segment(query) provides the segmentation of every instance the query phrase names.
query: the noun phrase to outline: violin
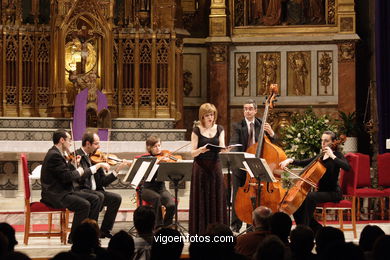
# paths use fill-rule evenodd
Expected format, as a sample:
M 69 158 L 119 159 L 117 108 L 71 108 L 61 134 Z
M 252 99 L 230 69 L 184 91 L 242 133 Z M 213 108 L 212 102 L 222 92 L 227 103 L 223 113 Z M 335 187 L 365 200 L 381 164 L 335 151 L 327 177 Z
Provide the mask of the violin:
M 96 151 L 96 152 L 91 155 L 90 154 L 90 159 L 93 164 L 101 163 L 103 162 L 107 163 L 112 166 L 114 166 L 118 164 L 118 163 L 122 163 L 124 161 L 123 159 L 119 159 L 118 156 L 117 156 L 113 154 L 108 154 L 103 152 L 99 150 Z M 129 164 L 131 164 L 131 161 L 129 161 Z
M 160 154 L 154 156 L 156 157 L 158 162 L 176 162 L 183 159 L 181 155 L 174 155 L 168 150 L 162 150 Z

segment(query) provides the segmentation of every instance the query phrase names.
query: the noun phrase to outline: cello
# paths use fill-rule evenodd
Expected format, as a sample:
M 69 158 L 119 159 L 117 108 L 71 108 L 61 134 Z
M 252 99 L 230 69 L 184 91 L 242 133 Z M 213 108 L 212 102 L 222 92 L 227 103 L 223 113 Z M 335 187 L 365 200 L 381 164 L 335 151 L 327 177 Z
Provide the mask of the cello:
M 325 152 L 321 152 L 312 162 L 305 167 L 299 175 L 292 172 L 287 168 L 283 169 L 298 179 L 292 187 L 288 190 L 283 199 L 280 206 L 280 210 L 290 215 L 292 215 L 302 204 L 306 198 L 307 195 L 312 188 L 317 188 L 317 184 L 325 173 L 326 169 L 321 160 Z M 345 136 L 340 136 L 340 139 L 334 141 L 329 145 L 333 150 L 341 143 L 345 143 Z
M 286 192 L 286 191 L 282 186 L 281 180 L 278 179 L 277 181 L 273 183 L 261 182 L 255 178 L 251 178 L 247 172 L 245 184 L 243 186 L 238 188 L 235 203 L 235 209 L 237 217 L 244 222 L 251 224 L 252 222 L 252 212 L 256 207 L 260 205 L 268 207 L 274 212 L 279 211 L 279 206 Z M 276 176 L 280 176 L 279 171 L 279 163 L 287 158 L 283 150 L 279 147 L 273 144 L 265 134 L 264 126 L 268 116 L 269 108 L 273 108 L 273 104 L 278 93 L 278 89 L 277 84 L 270 84 L 270 93 L 266 100 L 264 112 L 262 120 L 262 124 L 258 138 L 258 142 L 249 147 L 246 152 L 254 154 L 258 158 L 264 158 L 267 162 L 271 170 Z

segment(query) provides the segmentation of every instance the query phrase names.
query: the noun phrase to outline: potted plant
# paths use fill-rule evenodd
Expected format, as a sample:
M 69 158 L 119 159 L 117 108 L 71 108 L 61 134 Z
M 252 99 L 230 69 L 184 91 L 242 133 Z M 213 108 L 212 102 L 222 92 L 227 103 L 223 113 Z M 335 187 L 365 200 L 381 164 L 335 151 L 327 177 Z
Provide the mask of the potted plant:
M 345 153 L 350 152 L 356 152 L 358 151 L 357 142 L 357 137 L 359 129 L 357 123 L 356 112 L 344 113 L 346 112 L 340 111 L 339 110 L 339 115 L 340 119 L 338 121 L 339 134 L 343 134 L 346 136 L 346 140 L 344 144 L 343 150 Z
M 312 157 L 316 156 L 321 149 L 321 143 L 320 141 L 322 133 L 327 130 L 335 131 L 337 127 L 329 118 L 327 115 L 317 116 L 311 108 L 310 108 L 303 112 L 305 113 L 298 114 L 294 114 L 291 118 L 291 124 L 283 129 L 282 134 L 282 139 L 284 150 L 289 157 L 296 159 L 303 159 Z

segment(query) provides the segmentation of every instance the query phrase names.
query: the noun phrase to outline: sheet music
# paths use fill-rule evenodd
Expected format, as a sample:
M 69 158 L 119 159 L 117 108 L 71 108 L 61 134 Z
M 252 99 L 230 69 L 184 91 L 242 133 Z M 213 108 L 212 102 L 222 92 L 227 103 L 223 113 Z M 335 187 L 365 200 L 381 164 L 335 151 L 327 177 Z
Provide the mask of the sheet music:
M 249 173 L 250 177 L 254 178 L 255 177 L 247 162 L 245 161 L 242 162 L 245 168 L 245 170 Z
M 131 184 L 134 187 L 138 187 L 138 186 L 150 165 L 151 162 L 143 161 L 132 181 Z
M 156 163 L 155 163 L 152 168 L 147 179 L 146 178 L 145 182 L 149 182 L 153 180 L 152 179 L 155 175 L 159 167 L 160 166 Z
M 263 165 L 271 179 L 272 179 L 272 182 L 276 182 L 277 181 L 272 172 L 272 171 L 269 166 L 265 159 L 261 158 L 260 158 L 263 163 Z

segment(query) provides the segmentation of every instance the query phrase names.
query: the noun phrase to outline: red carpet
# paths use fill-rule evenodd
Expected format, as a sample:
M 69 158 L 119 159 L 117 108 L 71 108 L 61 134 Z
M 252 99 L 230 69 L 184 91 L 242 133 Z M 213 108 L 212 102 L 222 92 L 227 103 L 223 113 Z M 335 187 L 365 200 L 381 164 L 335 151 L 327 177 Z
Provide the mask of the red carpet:
M 33 232 L 37 232 L 48 231 L 48 224 L 33 224 L 32 226 L 32 230 Z M 12 225 L 16 232 L 24 232 L 24 225 Z M 58 229 L 56 225 L 52 225 L 52 230 Z

